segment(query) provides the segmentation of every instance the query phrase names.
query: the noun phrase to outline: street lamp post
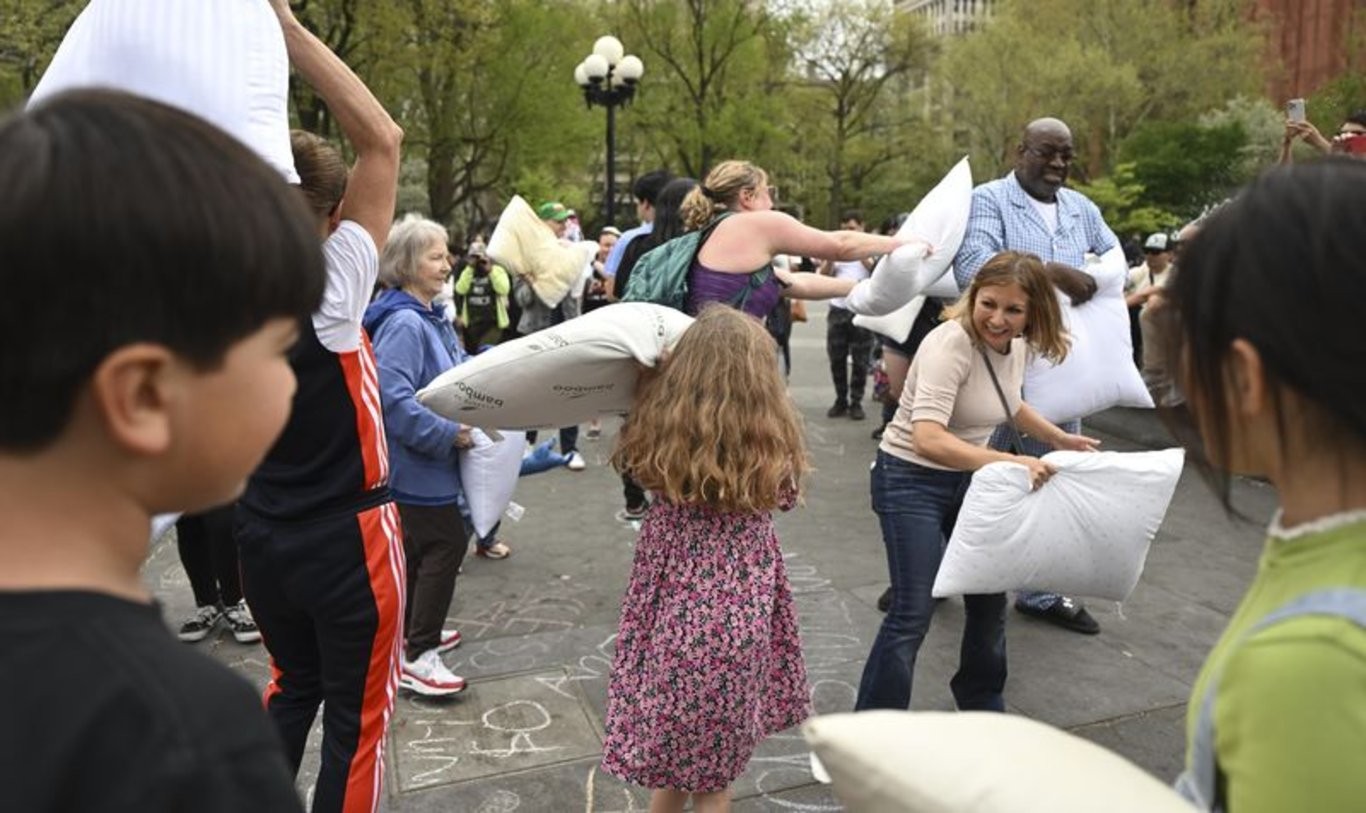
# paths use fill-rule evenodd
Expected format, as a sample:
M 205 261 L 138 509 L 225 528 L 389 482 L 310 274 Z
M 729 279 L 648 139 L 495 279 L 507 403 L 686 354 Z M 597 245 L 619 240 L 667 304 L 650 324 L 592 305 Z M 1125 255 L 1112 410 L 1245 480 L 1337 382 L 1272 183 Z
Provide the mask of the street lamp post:
M 605 217 L 607 225 L 615 225 L 615 108 L 628 104 L 635 93 L 637 84 L 644 71 L 642 60 L 633 55 L 624 55 L 624 48 L 619 40 L 612 36 L 602 36 L 595 42 L 593 52 L 578 65 L 574 72 L 575 81 L 583 90 L 585 100 L 589 109 L 596 105 L 605 106 L 607 115 L 606 138 L 606 178 Z

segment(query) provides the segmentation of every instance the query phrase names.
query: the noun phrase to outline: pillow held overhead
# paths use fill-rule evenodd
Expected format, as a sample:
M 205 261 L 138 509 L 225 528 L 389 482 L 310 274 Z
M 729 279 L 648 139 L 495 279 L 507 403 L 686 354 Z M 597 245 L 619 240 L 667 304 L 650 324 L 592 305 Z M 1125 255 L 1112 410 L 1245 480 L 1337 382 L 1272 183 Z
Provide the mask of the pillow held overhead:
M 560 241 L 523 198 L 514 194 L 502 213 L 486 247 L 488 255 L 511 273 L 528 279 L 538 299 L 549 308 L 557 306 L 570 292 L 598 251 L 598 243 L 590 241 L 571 243 Z
M 238 0 L 92 0 L 71 25 L 28 102 L 30 107 L 57 93 L 76 88 L 107 87 L 146 97 L 198 115 L 249 146 L 293 184 L 298 182 L 290 146 L 288 110 L 288 59 L 280 23 L 266 2 L 242 2 Z

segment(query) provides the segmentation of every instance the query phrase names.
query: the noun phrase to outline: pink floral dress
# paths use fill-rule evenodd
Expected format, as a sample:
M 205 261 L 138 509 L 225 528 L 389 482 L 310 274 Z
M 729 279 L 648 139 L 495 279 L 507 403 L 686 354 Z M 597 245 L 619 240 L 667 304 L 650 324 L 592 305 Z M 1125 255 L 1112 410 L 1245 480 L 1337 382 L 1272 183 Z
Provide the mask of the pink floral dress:
M 722 791 L 741 775 L 760 740 L 799 723 L 811 712 L 794 604 L 770 512 L 722 513 L 700 505 L 674 505 L 658 499 L 645 519 L 637 544 L 630 581 L 625 595 L 609 688 L 603 768 L 613 775 L 643 787 L 702 792 Z M 782 507 L 791 508 L 790 496 Z

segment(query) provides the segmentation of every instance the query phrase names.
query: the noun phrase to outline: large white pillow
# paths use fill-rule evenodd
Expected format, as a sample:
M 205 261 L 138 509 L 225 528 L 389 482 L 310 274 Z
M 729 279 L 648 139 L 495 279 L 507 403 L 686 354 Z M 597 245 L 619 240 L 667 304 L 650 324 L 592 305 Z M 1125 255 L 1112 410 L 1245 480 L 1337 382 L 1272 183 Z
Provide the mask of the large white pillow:
M 1192 813 L 1193 807 L 1170 788 L 1127 760 L 1089 741 L 1025 717 L 987 712 L 914 712 L 881 710 L 814 717 L 803 725 L 803 735 L 830 774 L 836 794 L 850 813 L 1034 813 Z
M 92 0 L 74 21 L 29 100 L 31 106 L 67 89 L 100 86 L 122 90 L 168 104 L 198 115 L 248 145 L 292 183 L 298 183 L 290 146 L 288 110 L 288 58 L 280 25 L 268 3 L 233 0 Z
M 1031 490 L 1027 467 L 1015 462 L 991 463 L 974 473 L 932 590 L 935 597 L 1023 590 L 1040 590 L 1123 601 L 1137 584 L 1151 542 L 1163 520 L 1183 466 L 1184 451 L 1176 448 L 1151 452 L 1054 452 L 1042 457 L 1058 470 L 1041 488 Z
M 503 211 L 487 244 L 487 252 L 493 261 L 514 274 L 528 278 L 538 299 L 549 308 L 554 308 L 568 295 L 598 250 L 597 242 L 585 241 L 574 243 L 559 240 L 522 197 L 514 195 Z
M 909 279 L 898 275 L 892 256 L 882 257 L 866 285 L 874 294 L 894 279 L 900 284 L 889 307 L 884 302 L 890 295 L 874 295 L 866 297 L 867 305 L 856 295 L 848 300 L 849 308 L 857 313 L 854 323 L 904 342 L 915 314 L 907 321 L 904 308 L 912 298 L 923 293 L 947 273 L 964 237 L 971 205 L 972 179 L 968 158 L 959 161 L 933 189 L 923 197 L 897 232 L 898 237 L 918 237 L 930 242 L 934 253 L 920 262 Z M 932 296 L 956 296 L 956 288 L 939 287 Z M 895 312 L 895 316 L 885 323 L 871 320 Z
M 914 296 L 907 304 L 886 315 L 872 316 L 861 314 L 855 316 L 854 323 L 858 326 L 888 337 L 899 343 L 906 341 L 926 301 L 926 296 Z
M 628 412 L 632 403 L 640 366 L 654 367 L 663 352 L 672 347 L 692 323 L 692 318 L 671 308 L 648 303 L 632 302 L 611 304 L 564 323 L 497 346 L 441 374 L 417 394 L 419 401 L 435 412 L 461 423 L 496 429 L 554 428 L 587 421 L 601 414 Z
M 1125 302 L 1123 288 L 1127 271 L 1106 263 L 1091 263 L 1085 269 L 1096 278 L 1098 287 L 1095 296 L 1075 308 L 1066 296 L 1059 297 L 1065 323 L 1071 338 L 1070 352 L 1062 364 L 1055 365 L 1040 358 L 1034 359 L 1027 368 L 1024 385 L 1025 400 L 1049 420 L 1058 423 L 1082 418 L 1115 406 L 1150 408 L 1155 406 L 1134 362 L 1128 312 Z
M 496 441 L 477 428 L 471 431 L 473 446 L 459 452 L 459 466 L 462 488 L 471 513 L 474 529 L 480 538 L 486 537 L 497 523 L 510 502 L 520 475 L 522 457 L 527 445 L 525 433 L 518 431 L 503 432 L 501 440 Z

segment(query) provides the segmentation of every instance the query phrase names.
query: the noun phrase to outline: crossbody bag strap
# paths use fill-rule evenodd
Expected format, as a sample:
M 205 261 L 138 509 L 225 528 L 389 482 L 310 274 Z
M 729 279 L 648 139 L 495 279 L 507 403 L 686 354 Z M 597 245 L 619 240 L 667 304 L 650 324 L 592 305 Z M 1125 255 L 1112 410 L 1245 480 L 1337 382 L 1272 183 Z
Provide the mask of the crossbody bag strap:
M 1009 428 L 1015 453 L 1023 453 L 1024 448 L 1021 435 L 1016 425 L 1006 397 L 990 359 L 985 348 L 979 346 L 979 350 L 989 374 L 1003 409 L 1005 417 L 1005 425 Z

